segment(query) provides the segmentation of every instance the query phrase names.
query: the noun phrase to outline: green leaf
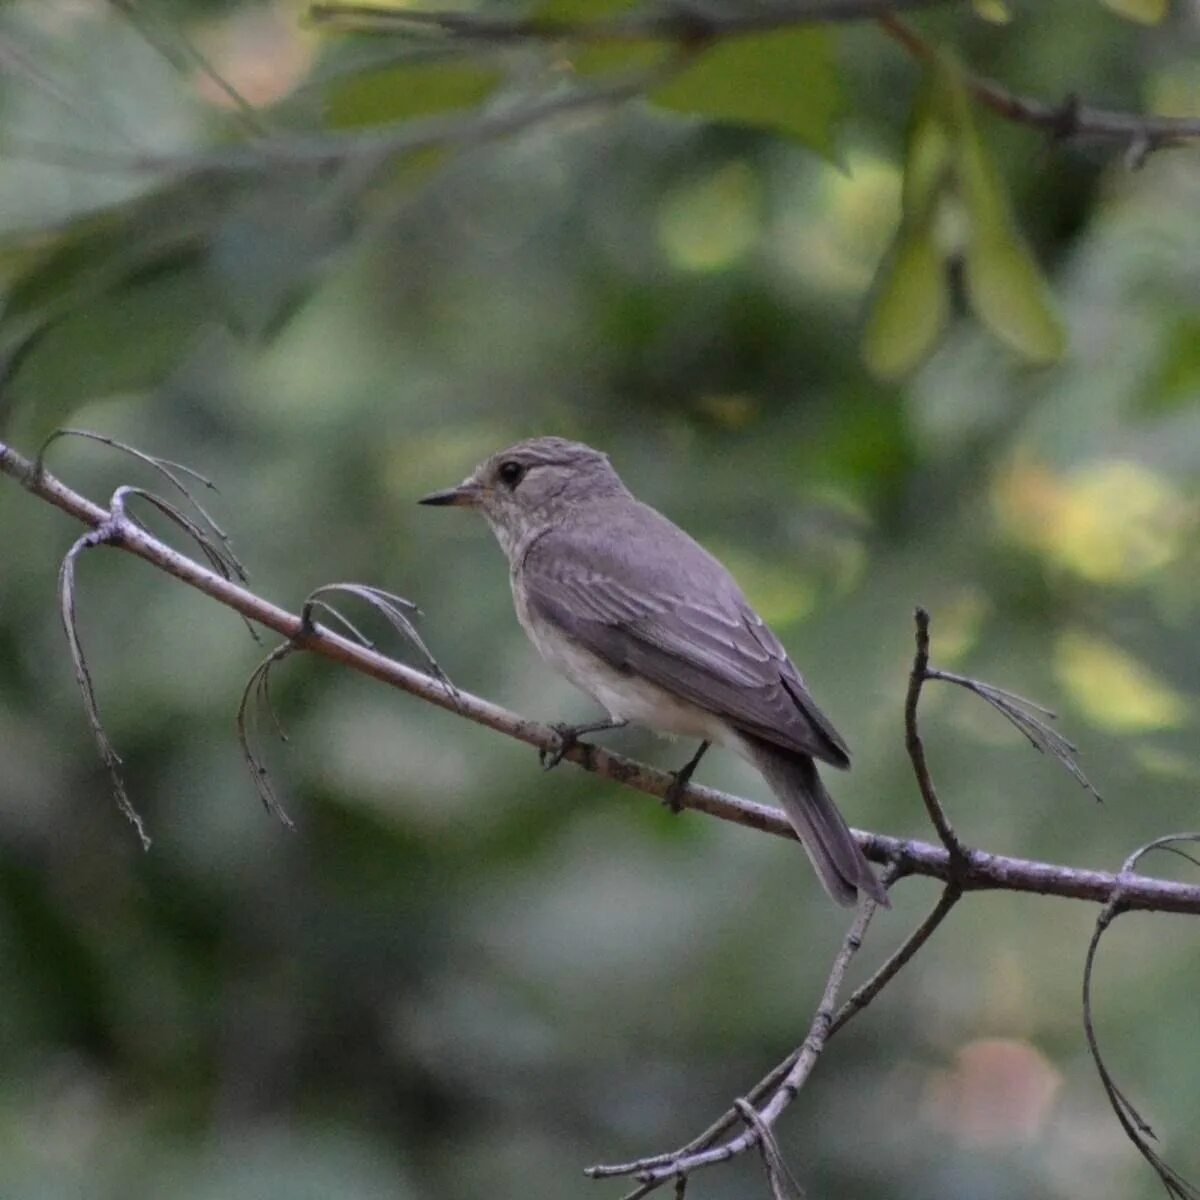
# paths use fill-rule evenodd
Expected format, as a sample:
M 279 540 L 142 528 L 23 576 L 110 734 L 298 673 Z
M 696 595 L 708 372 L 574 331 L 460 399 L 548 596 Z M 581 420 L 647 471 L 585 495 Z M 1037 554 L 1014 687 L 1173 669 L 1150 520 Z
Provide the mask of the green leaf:
M 452 109 L 472 107 L 484 99 L 499 83 L 501 76 L 497 70 L 470 63 L 452 61 L 402 65 L 351 77 L 341 81 L 326 93 L 326 121 L 333 128 L 351 128 L 378 125 Z
M 974 311 L 989 330 L 1029 360 L 1041 364 L 1052 362 L 1061 357 L 1065 348 L 1065 330 L 1053 306 L 1048 287 L 1032 254 L 1014 229 L 996 228 L 975 230 L 966 251 L 965 276 L 968 297 Z
M 746 124 L 788 133 L 827 158 L 834 157 L 834 126 L 843 109 L 832 42 L 825 29 L 806 28 L 724 39 L 702 53 L 696 62 L 651 94 L 651 99 L 661 107 L 724 121 Z
M 1159 24 L 1166 16 L 1169 6 L 1169 0 L 1100 0 L 1104 5 L 1115 13 L 1135 22 L 1148 25 Z
M 923 226 L 929 223 L 931 213 L 943 188 L 950 178 L 954 162 L 954 143 L 951 131 L 947 128 L 945 112 L 937 78 L 933 72 L 928 72 L 915 100 L 907 131 L 902 196 L 902 208 L 905 220 Z
M 546 0 L 535 8 L 533 15 L 540 19 L 568 21 L 588 21 L 611 16 L 633 7 L 637 0 Z
M 61 424 L 75 407 L 90 399 L 118 393 L 141 391 L 160 384 L 182 360 L 198 333 L 197 314 L 207 310 L 206 286 L 195 255 L 184 255 L 132 279 L 38 330 L 17 364 L 11 386 L 21 417 L 23 434 L 31 444 Z
M 880 269 L 863 336 L 862 355 L 869 370 L 880 379 L 893 380 L 901 377 L 918 365 L 931 350 L 947 320 L 949 309 L 948 294 L 941 256 L 936 247 L 931 227 L 921 228 L 904 226 Z
M 1012 11 L 1006 0 L 972 0 L 972 7 L 979 18 L 989 23 L 997 25 L 1005 25 L 1010 23 L 1014 17 Z

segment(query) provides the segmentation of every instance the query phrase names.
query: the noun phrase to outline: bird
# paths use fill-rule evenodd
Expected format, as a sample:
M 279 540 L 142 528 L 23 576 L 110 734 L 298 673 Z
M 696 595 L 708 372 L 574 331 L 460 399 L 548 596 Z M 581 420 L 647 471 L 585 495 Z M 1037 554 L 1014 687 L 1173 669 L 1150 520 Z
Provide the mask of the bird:
M 849 747 L 819 707 L 779 639 L 756 612 L 726 567 L 676 524 L 629 492 L 604 452 L 556 435 L 523 440 L 486 458 L 461 484 L 421 497 L 421 505 L 470 507 L 484 516 L 507 558 L 517 619 L 543 660 L 602 706 L 609 718 L 586 725 L 555 725 L 559 748 L 542 761 L 553 766 L 578 736 L 632 723 L 662 734 L 701 739 L 698 751 L 676 774 L 668 799 L 676 802 L 706 751 L 713 743 L 734 752 L 757 769 L 783 809 L 827 893 L 842 906 L 855 906 L 861 894 L 886 907 L 888 895 L 827 791 L 815 763 L 848 769 Z

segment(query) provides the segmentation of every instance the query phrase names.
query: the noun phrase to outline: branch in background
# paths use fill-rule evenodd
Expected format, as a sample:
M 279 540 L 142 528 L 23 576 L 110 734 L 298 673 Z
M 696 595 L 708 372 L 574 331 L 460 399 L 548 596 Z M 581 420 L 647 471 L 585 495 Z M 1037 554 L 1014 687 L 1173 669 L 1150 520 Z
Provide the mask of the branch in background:
M 924 64 L 934 59 L 934 47 L 897 13 L 947 5 L 949 0 L 786 0 L 776 3 L 726 11 L 713 6 L 679 4 L 587 21 L 537 17 L 503 17 L 460 11 L 382 8 L 371 4 L 316 3 L 309 10 L 310 19 L 323 24 L 338 23 L 419 37 L 440 36 L 456 41 L 488 45 L 546 42 L 585 44 L 657 41 L 698 48 L 723 39 L 813 24 L 846 23 L 872 19 L 913 57 Z M 1131 166 L 1140 166 L 1152 151 L 1200 137 L 1200 118 L 1137 115 L 1085 105 L 1075 95 L 1058 105 L 1014 93 L 992 79 L 968 74 L 965 83 L 976 100 L 1001 118 L 1048 132 L 1057 140 L 1090 139 L 1126 146 Z
M 650 69 L 631 72 L 599 85 L 555 90 L 552 94 L 487 112 L 451 113 L 415 118 L 371 130 L 307 136 L 261 138 L 253 143 L 191 153 L 128 152 L 67 147 L 13 134 L 6 135 L 3 142 L 9 156 L 66 168 L 98 172 L 135 173 L 217 171 L 254 173 L 280 168 L 334 166 L 358 161 L 377 162 L 381 167 L 396 156 L 437 146 L 467 147 L 497 140 L 557 117 L 620 104 L 653 89 L 691 56 L 685 56 Z
M 503 44 L 548 41 L 594 44 L 648 41 L 664 41 L 696 44 L 752 33 L 763 33 L 806 24 L 848 23 L 878 18 L 890 12 L 947 6 L 959 0 L 779 0 L 781 2 L 722 8 L 714 4 L 672 3 L 611 17 L 576 20 L 534 16 L 507 17 L 467 11 L 386 7 L 368 3 L 314 3 L 308 10 L 309 19 L 320 24 L 345 24 L 353 28 L 401 34 L 438 34 L 459 40 L 489 44 Z
M 451 689 L 442 680 L 384 656 L 320 625 L 307 633 L 301 616 L 278 607 L 241 585 L 183 555 L 132 522 L 125 523 L 117 547 L 140 558 L 258 624 L 331 661 L 338 662 L 460 716 L 536 748 L 554 751 L 561 741 L 554 730 L 462 690 Z M 963 890 L 1000 889 L 1107 903 L 1119 889 L 1125 909 L 1200 914 L 1200 886 L 1147 877 L 1115 874 L 967 849 Z M 0 474 L 7 475 L 35 496 L 97 531 L 112 519 L 112 515 L 0 441 Z M 854 834 L 870 860 L 898 866 L 901 874 L 918 874 L 949 882 L 956 878 L 946 849 L 922 841 L 858 831 Z M 690 784 L 680 797 L 682 806 L 753 829 L 793 840 L 795 836 L 783 814 L 774 808 L 707 787 Z M 672 775 L 583 741 L 569 748 L 563 758 L 598 775 L 660 799 L 665 797 L 675 779 Z
M 1137 115 L 1084 105 L 1074 94 L 1058 106 L 1014 93 L 992 79 L 965 72 L 964 83 L 976 101 L 1003 119 L 1044 131 L 1056 140 L 1089 139 L 1126 146 L 1130 167 L 1140 167 L 1152 151 L 1200 138 L 1200 118 Z M 878 17 L 879 26 L 914 58 L 923 63 L 930 63 L 935 55 L 934 47 L 909 23 L 896 16 L 894 11 Z

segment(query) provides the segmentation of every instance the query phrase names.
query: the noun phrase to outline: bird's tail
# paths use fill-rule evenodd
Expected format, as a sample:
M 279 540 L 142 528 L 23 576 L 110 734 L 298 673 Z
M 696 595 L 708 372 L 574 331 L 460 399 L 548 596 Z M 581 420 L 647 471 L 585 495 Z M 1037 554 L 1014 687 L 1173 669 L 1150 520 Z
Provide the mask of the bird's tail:
M 760 771 L 781 805 L 808 855 L 826 891 L 838 904 L 854 907 L 860 890 L 883 906 L 890 906 L 887 894 L 824 786 L 812 758 L 748 736 L 743 736 L 746 755 Z

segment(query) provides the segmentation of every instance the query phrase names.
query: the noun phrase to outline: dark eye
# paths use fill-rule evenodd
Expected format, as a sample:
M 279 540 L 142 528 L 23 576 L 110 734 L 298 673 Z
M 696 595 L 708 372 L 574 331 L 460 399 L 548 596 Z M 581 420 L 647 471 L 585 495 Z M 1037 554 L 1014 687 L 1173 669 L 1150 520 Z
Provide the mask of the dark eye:
M 510 490 L 515 488 L 526 474 L 526 466 L 514 460 L 509 460 L 500 464 L 498 471 L 498 477 Z

